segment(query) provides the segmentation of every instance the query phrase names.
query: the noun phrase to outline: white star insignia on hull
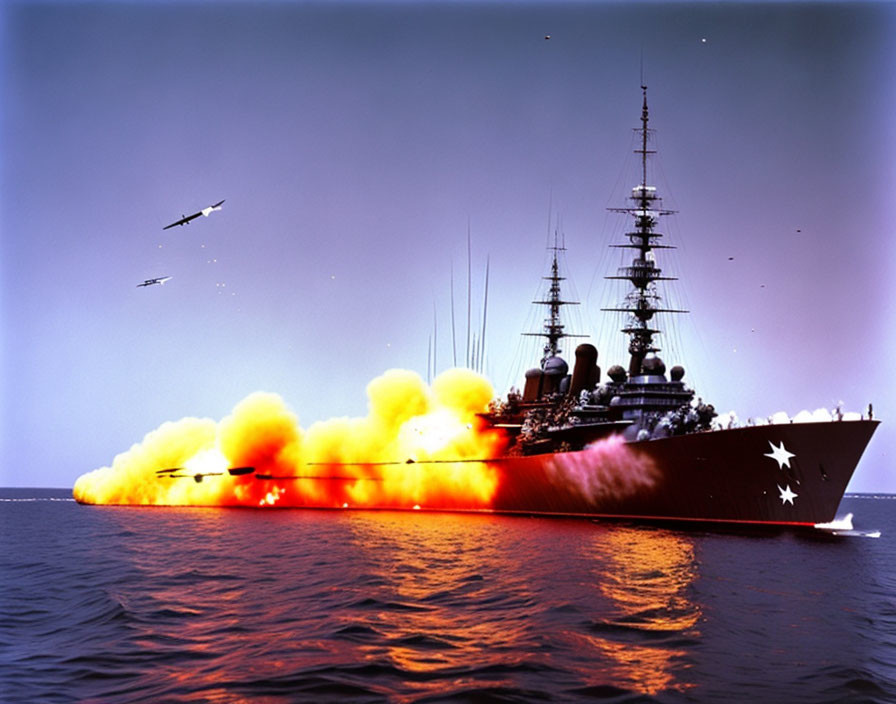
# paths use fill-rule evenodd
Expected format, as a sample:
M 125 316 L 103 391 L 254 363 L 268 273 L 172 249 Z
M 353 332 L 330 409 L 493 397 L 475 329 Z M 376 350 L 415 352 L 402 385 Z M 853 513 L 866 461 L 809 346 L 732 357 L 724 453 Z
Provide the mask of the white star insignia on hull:
M 785 485 L 785 488 L 778 486 L 780 497 L 782 501 L 782 505 L 788 503 L 788 501 L 791 505 L 795 505 L 793 499 L 799 496 L 790 489 L 789 485 Z
M 779 469 L 783 469 L 784 465 L 790 468 L 790 458 L 795 457 L 795 454 L 791 453 L 784 448 L 783 441 L 782 441 L 777 448 L 770 440 L 769 442 L 772 452 L 763 454 L 765 456 L 774 459 L 779 465 Z

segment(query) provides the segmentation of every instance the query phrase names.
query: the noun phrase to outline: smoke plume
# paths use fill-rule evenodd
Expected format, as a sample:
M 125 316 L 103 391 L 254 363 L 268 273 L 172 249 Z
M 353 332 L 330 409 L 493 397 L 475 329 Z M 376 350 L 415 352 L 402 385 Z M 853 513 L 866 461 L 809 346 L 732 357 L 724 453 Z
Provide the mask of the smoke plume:
M 502 433 L 485 427 L 475 414 L 485 410 L 494 390 L 486 379 L 470 370 L 454 369 L 439 375 L 429 388 L 417 374 L 406 370 L 390 370 L 368 384 L 368 413 L 365 417 L 331 419 L 302 428 L 297 417 L 277 394 L 257 392 L 245 398 L 223 420 L 189 418 L 166 423 L 114 459 L 111 465 L 80 476 L 72 494 L 81 503 L 165 505 L 376 507 L 417 508 L 488 507 L 497 485 L 497 474 L 485 463 L 465 460 L 490 458 L 499 455 L 505 443 Z M 231 477 L 228 468 L 252 467 L 254 471 Z

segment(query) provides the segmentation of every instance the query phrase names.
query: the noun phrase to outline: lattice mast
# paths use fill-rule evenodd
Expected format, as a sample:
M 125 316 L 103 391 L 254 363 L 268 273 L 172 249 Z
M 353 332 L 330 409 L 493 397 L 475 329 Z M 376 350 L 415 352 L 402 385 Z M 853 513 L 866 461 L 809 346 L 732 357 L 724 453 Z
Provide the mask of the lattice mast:
M 559 236 L 555 233 L 553 246 L 549 247 L 553 252 L 550 276 L 542 277 L 550 282 L 547 299 L 533 301 L 534 304 L 549 306 L 549 312 L 544 321 L 543 332 L 537 333 L 521 333 L 525 336 L 545 337 L 546 341 L 543 351 L 543 356 L 540 363 L 543 370 L 549 358 L 559 356 L 562 352 L 559 345 L 561 339 L 571 337 L 588 337 L 584 335 L 565 333 L 565 327 L 561 321 L 561 307 L 565 305 L 578 305 L 579 301 L 567 301 L 562 299 L 560 284 L 566 278 L 560 275 L 558 253 L 566 250 L 559 241 Z
M 660 217 L 673 214 L 677 211 L 662 209 L 662 200 L 657 194 L 655 186 L 648 185 L 648 155 L 654 154 L 655 150 L 648 149 L 649 138 L 653 131 L 648 126 L 647 85 L 642 85 L 643 100 L 641 119 L 642 127 L 634 129 L 640 135 L 640 148 L 635 150 L 641 160 L 641 183 L 632 189 L 631 207 L 609 208 L 610 211 L 631 215 L 634 219 L 634 230 L 625 233 L 628 243 L 609 245 L 615 247 L 634 249 L 636 253 L 631 265 L 620 267 L 616 276 L 604 277 L 608 279 L 628 280 L 633 286 L 619 308 L 606 308 L 601 310 L 629 314 L 626 326 L 620 330 L 629 336 L 629 350 L 630 356 L 629 377 L 641 375 L 642 363 L 647 354 L 660 351 L 653 341 L 653 336 L 662 332 L 650 326 L 655 313 L 683 313 L 687 311 L 662 307 L 660 295 L 657 291 L 656 281 L 676 279 L 662 275 L 662 270 L 657 266 L 653 249 L 673 249 L 672 245 L 662 245 L 657 242 L 663 235 L 655 230 Z

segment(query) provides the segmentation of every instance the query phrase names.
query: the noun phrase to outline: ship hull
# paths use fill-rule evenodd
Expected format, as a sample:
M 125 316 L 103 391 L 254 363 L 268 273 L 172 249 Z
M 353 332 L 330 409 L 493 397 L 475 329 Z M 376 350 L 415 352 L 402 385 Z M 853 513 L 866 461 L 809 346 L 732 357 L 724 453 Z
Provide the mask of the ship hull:
M 620 433 L 601 438 L 581 450 L 477 459 L 355 463 L 315 463 L 299 476 L 256 472 L 254 467 L 239 467 L 229 472 L 241 490 L 214 494 L 212 502 L 155 502 L 161 505 L 270 506 L 289 508 L 449 511 L 608 518 L 647 521 L 810 526 L 834 520 L 840 502 L 857 465 L 879 422 L 870 420 L 756 426 L 689 434 L 639 442 L 626 442 Z M 78 502 L 90 502 L 76 494 Z
M 739 428 L 629 443 L 614 438 L 598 441 L 582 451 L 507 458 L 491 463 L 500 474 L 492 509 L 502 512 L 600 516 L 638 519 L 798 525 L 812 525 L 833 520 L 847 485 L 879 421 L 864 420 L 823 423 L 797 423 Z

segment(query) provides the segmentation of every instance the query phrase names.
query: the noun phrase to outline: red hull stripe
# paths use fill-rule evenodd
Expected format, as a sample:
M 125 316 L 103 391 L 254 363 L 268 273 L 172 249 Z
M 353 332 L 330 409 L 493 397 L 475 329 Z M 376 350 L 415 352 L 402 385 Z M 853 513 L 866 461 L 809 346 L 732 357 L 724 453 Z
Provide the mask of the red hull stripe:
M 771 521 L 723 518 L 674 517 L 670 516 L 588 513 L 558 513 L 531 511 L 512 511 L 497 510 L 493 512 L 520 515 L 530 515 L 564 517 L 618 519 L 638 521 L 655 521 L 684 522 L 688 523 L 699 522 L 721 524 L 766 525 L 814 527 L 816 523 L 810 522 L 788 521 Z

